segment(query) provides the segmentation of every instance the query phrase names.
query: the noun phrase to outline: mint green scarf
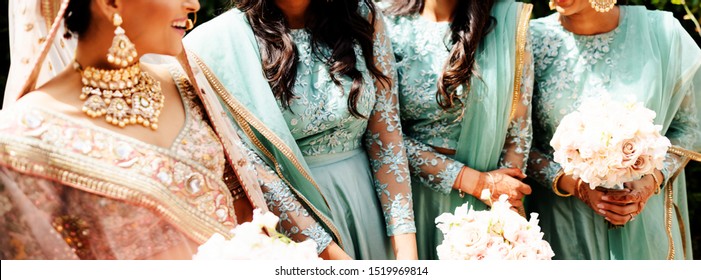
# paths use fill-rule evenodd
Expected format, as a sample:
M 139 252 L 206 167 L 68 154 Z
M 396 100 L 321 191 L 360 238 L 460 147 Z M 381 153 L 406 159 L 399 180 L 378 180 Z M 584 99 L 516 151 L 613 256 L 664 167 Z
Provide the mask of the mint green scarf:
M 330 210 L 327 202 L 313 178 L 294 138 L 291 134 L 262 69 L 261 57 L 255 36 L 244 14 L 238 10 L 233 9 L 194 29 L 185 39 L 185 47 L 199 58 L 197 63 L 201 72 L 194 75 L 204 75 L 209 83 L 216 91 L 220 100 L 229 110 L 229 117 L 245 134 L 245 139 L 268 164 L 274 169 L 280 177 L 288 183 L 300 201 L 305 205 L 342 247 L 338 232 L 330 219 Z

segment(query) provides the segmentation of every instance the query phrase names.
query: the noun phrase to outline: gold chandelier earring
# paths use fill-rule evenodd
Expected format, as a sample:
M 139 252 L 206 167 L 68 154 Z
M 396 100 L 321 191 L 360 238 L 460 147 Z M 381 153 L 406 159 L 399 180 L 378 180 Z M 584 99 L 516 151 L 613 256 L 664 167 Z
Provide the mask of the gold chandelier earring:
M 609 11 L 614 7 L 617 2 L 617 0 L 589 0 L 589 1 L 591 5 L 596 11 L 601 13 L 605 13 Z
M 556 8 L 555 0 L 550 0 L 549 3 L 549 9 L 551 10 L 555 10 Z
M 135 46 L 129 39 L 126 35 L 124 29 L 120 28 L 123 21 L 121 17 L 117 12 L 113 16 L 113 24 L 115 27 L 114 35 L 115 34 L 112 44 L 108 51 L 107 56 L 108 62 L 109 62 L 119 67 L 125 67 L 133 63 L 138 54 L 137 53 Z
M 106 121 L 110 124 L 124 128 L 128 125 L 140 124 L 154 130 L 158 129 L 158 118 L 164 105 L 164 98 L 160 83 L 146 72 L 142 71 L 141 67 L 137 60 L 137 53 L 134 45 L 126 36 L 124 31 L 120 26 L 123 19 L 116 13 L 113 18 L 113 22 L 116 27 L 113 43 L 108 52 L 107 56 L 108 62 L 116 65 L 119 69 L 98 69 L 90 66 L 83 68 L 78 62 L 74 61 L 74 69 L 80 73 L 83 86 L 80 97 L 84 102 L 82 109 L 84 113 L 93 118 L 104 116 Z

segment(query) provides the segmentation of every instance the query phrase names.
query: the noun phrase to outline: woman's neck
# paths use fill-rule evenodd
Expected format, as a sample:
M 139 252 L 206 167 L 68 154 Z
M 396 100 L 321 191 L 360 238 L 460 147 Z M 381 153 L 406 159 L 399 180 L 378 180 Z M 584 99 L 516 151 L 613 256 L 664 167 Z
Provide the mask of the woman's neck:
M 452 21 L 454 12 L 458 4 L 458 0 L 425 0 L 423 9 L 420 14 L 425 18 L 432 21 L 439 22 L 448 22 Z
M 617 6 L 608 12 L 603 13 L 598 12 L 593 9 L 587 9 L 578 13 L 566 16 L 560 15 L 560 22 L 565 29 L 575 34 L 582 35 L 593 35 L 605 33 L 612 31 L 619 25 L 620 15 L 620 8 Z
M 312 0 L 302 0 L 292 1 L 276 0 L 275 3 L 277 7 L 281 10 L 287 22 L 289 28 L 294 29 L 304 28 L 306 20 L 306 14 L 311 1 Z

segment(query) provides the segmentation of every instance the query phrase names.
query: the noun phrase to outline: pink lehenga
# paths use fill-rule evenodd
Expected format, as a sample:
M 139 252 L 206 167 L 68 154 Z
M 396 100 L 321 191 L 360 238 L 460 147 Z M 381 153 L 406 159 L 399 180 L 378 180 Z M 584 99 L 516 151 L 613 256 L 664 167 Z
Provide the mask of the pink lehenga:
M 244 190 L 225 155 L 224 148 L 215 131 L 211 128 L 191 87 L 184 76 L 175 74 L 175 78 L 179 87 L 186 112 L 186 124 L 170 148 L 164 148 L 145 143 L 61 114 L 28 105 L 15 106 L 0 113 L 0 231 L 0 258 L 5 259 L 108 259 L 191 258 L 197 247 L 215 233 L 226 235 L 237 224 L 233 200 L 251 198 L 251 205 L 265 209 L 265 204 L 259 195 L 259 190 Z
M 236 125 L 231 122 L 216 93 L 210 87 L 202 88 L 189 82 L 194 75 L 184 54 L 180 57 L 182 66 L 172 57 L 162 59 L 158 63 L 167 64 L 180 93 L 186 116 L 185 124 L 170 147 L 155 146 L 94 125 L 87 121 L 31 105 L 14 102 L 66 66 L 72 43 L 54 39 L 61 29 L 63 14 L 70 0 L 11 0 L 15 18 L 12 52 L 13 64 L 5 98 L 4 110 L 0 112 L 0 259 L 190 259 L 200 245 L 215 233 L 229 236 L 233 227 L 252 218 L 252 208 L 273 212 L 281 218 L 280 230 L 296 241 L 314 239 L 319 253 L 333 240 L 325 229 L 325 222 L 317 222 L 307 203 L 293 195 L 287 183 L 282 179 L 240 139 Z M 53 23 L 44 29 L 41 25 L 53 19 Z M 26 28 L 26 22 L 35 23 L 34 28 Z M 23 46 L 19 41 L 40 46 Z

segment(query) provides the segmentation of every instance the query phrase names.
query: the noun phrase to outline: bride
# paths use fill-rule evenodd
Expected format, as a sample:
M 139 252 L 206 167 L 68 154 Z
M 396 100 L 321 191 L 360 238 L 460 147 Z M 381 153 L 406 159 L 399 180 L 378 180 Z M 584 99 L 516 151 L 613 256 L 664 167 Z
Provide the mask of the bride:
M 312 238 L 322 247 L 333 239 L 306 211 L 306 205 L 289 198 L 285 201 L 265 200 L 264 191 L 289 192 L 289 188 L 241 142 L 230 123 L 221 117 L 220 108 L 203 98 L 179 67 L 139 63 L 141 54 L 150 53 L 174 56 L 182 52 L 182 35 L 193 25 L 186 17 L 200 8 L 197 0 L 160 1 L 80 0 L 38 1 L 13 1 L 15 21 L 28 24 L 19 26 L 24 33 L 14 33 L 13 42 L 22 42 L 28 38 L 41 39 L 13 53 L 12 77 L 23 77 L 7 87 L 5 108 L 0 113 L 0 206 L 0 259 L 190 259 L 199 246 L 216 232 L 228 236 L 231 229 L 239 223 L 250 220 L 254 207 L 290 218 L 281 225 L 296 240 Z M 53 40 L 65 20 L 66 35 L 76 39 L 74 62 L 61 71 L 56 69 L 65 64 L 65 39 Z M 35 87 L 38 79 L 54 76 L 39 88 Z M 16 54 L 34 54 L 18 60 Z

